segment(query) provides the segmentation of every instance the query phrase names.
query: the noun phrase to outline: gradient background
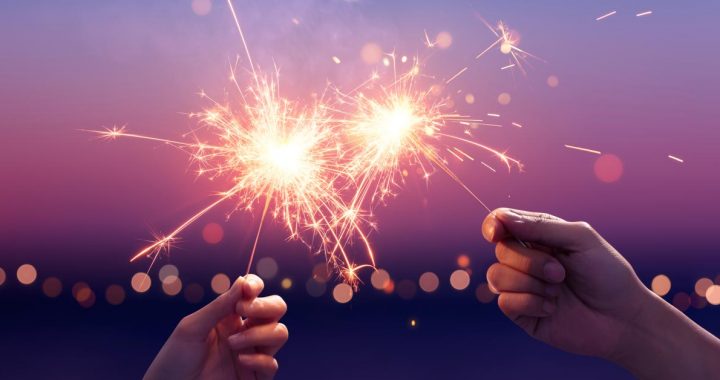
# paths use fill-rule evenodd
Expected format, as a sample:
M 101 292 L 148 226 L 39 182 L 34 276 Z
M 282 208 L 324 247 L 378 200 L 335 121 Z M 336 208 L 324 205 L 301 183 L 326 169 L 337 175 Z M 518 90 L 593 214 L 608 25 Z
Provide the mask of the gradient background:
M 263 67 L 280 66 L 284 96 L 302 99 L 324 87 L 326 78 L 346 89 L 366 78 L 375 67 L 362 63 L 359 51 L 369 40 L 401 54 L 423 53 L 423 33 L 451 32 L 454 44 L 431 57 L 426 70 L 446 79 L 467 64 L 471 69 L 450 86 L 461 112 L 479 115 L 497 111 L 505 124 L 515 120 L 526 126 L 479 130 L 478 138 L 523 160 L 526 172 L 493 174 L 477 163 L 452 166 L 488 204 L 540 210 L 590 222 L 631 261 L 646 284 L 659 272 L 674 280 L 669 298 L 678 291 L 691 292 L 696 278 L 720 274 L 717 243 L 720 183 L 720 99 L 718 3 L 703 1 L 553 1 L 533 2 L 511 1 L 238 1 L 236 6 L 256 61 Z M 137 141 L 101 142 L 77 130 L 124 124 L 133 132 L 176 139 L 194 125 L 183 113 L 196 111 L 205 105 L 196 93 L 201 89 L 221 99 L 227 86 L 227 63 L 243 51 L 225 3 L 217 0 L 208 15 L 194 14 L 190 1 L 4 1 L 0 5 L 0 261 L 9 278 L 0 288 L 0 378 L 66 377 L 71 378 L 139 378 L 180 317 L 198 308 L 179 297 L 166 297 L 155 283 L 149 293 L 138 295 L 129 288 L 129 276 L 148 267 L 146 262 L 128 264 L 128 258 L 154 230 L 165 231 L 206 203 L 208 193 L 228 188 L 227 183 L 195 178 L 184 154 L 161 145 Z M 430 270 L 442 278 L 439 291 L 404 300 L 364 285 L 349 304 L 339 305 L 328 295 L 312 299 L 303 287 L 319 257 L 312 257 L 299 243 L 284 241 L 284 230 L 268 227 L 259 247 L 260 256 L 273 255 L 281 265 L 279 277 L 266 282 L 268 290 L 282 293 L 289 305 L 290 342 L 279 355 L 281 378 L 523 378 L 624 378 L 625 372 L 599 360 L 573 356 L 535 342 L 502 316 L 496 305 L 479 303 L 473 292 L 494 256 L 478 232 L 485 212 L 447 178 L 434 175 L 429 190 L 413 181 L 386 207 L 378 210 L 379 230 L 373 237 L 381 265 L 397 280 L 413 279 Z M 180 248 L 164 261 L 177 265 L 183 279 L 205 285 L 205 301 L 211 300 L 208 284 L 213 273 L 242 274 L 257 216 L 238 213 L 226 223 L 222 207 L 185 232 Z M 494 40 L 477 15 L 492 21 L 502 19 L 522 34 L 521 47 L 548 61 L 534 61 L 527 77 L 500 70 L 508 58 L 496 51 L 476 62 L 472 58 Z M 592 172 L 597 156 L 563 148 L 563 144 L 586 146 L 619 156 L 625 169 L 620 181 L 603 184 Z M 472 283 L 464 292 L 452 290 L 447 280 L 461 251 L 471 255 Z M 81 308 L 68 290 L 77 281 L 87 281 L 99 297 L 93 308 Z M 715 334 L 720 333 L 720 308 L 707 306 L 687 313 Z M 209 222 L 221 222 L 227 234 L 219 245 L 204 244 L 200 229 Z M 110 306 L 103 298 L 104 288 L 111 283 L 123 284 L 129 296 L 121 306 Z M 66 285 L 60 298 L 46 298 L 39 287 L 43 277 L 58 276 Z M 14 277 L 17 266 L 31 262 L 39 271 L 39 281 L 23 287 Z M 288 276 L 296 281 L 290 290 L 279 289 L 279 278 Z M 509 106 L 498 105 L 497 96 L 503 91 L 513 95 Z M 545 85 L 548 75 L 557 75 L 560 85 L 554 89 Z M 619 13 L 598 23 L 594 18 L 613 9 Z M 461 102 L 466 91 L 476 95 L 472 106 Z M 684 165 L 666 158 L 669 153 L 686 159 Z M 636 18 L 635 13 L 651 9 L 652 16 Z M 343 64 L 333 64 L 331 56 L 341 57 Z

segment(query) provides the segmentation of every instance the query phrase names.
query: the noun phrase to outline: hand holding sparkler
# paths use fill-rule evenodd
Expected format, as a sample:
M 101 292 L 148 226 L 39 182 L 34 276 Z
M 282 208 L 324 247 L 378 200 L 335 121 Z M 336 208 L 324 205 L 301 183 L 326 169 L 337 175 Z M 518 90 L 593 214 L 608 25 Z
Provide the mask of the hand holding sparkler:
M 499 262 L 492 265 L 487 272 L 488 283 L 499 294 L 498 305 L 505 314 L 530 335 L 553 346 L 573 353 L 600 357 L 617 363 L 638 377 L 651 379 L 714 378 L 720 371 L 720 365 L 716 359 L 720 353 L 720 341 L 653 293 L 643 285 L 628 262 L 594 230 L 585 222 L 568 222 L 551 215 L 499 208 L 489 215 L 483 223 L 483 234 L 488 241 L 497 243 L 496 255 Z M 516 238 L 528 243 L 529 247 L 520 246 Z
M 277 362 L 273 357 L 288 339 L 287 327 L 278 322 L 286 310 L 286 303 L 278 296 L 258 297 L 263 288 L 263 282 L 258 276 L 250 275 L 237 279 L 229 290 L 198 311 L 182 319 L 153 362 L 145 375 L 144 379 L 272 379 L 278 368 Z

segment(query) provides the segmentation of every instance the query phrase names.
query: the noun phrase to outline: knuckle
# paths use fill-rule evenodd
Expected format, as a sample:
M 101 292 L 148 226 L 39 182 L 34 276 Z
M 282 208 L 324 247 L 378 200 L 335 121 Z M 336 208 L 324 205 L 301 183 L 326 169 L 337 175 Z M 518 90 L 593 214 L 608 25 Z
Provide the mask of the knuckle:
M 192 324 L 191 314 L 187 316 L 183 317 L 178 323 L 176 327 L 175 332 L 179 334 L 186 334 L 190 331 Z
M 593 227 L 587 222 L 585 221 L 579 221 L 574 223 L 578 228 L 588 231 L 594 231 Z

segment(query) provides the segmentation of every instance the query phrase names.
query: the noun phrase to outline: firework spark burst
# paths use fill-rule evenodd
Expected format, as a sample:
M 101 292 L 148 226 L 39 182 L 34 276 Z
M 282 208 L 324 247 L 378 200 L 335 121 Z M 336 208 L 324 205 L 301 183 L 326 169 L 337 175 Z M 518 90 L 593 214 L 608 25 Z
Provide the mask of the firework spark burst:
M 466 67 L 445 82 L 426 85 L 420 84 L 420 79 L 431 77 L 422 75 L 420 61 L 417 57 L 412 61 L 410 68 L 398 75 L 394 52 L 387 55 L 391 62 L 393 74 L 390 83 L 382 84 L 382 78 L 376 74 L 349 95 L 338 91 L 339 103 L 348 105 L 346 134 L 351 158 L 347 170 L 354 179 L 356 190 L 350 204 L 350 208 L 363 207 L 372 210 L 375 205 L 384 203 L 387 197 L 394 195 L 394 190 L 402 186 L 404 180 L 403 167 L 417 166 L 426 182 L 437 169 L 454 180 L 485 208 L 490 210 L 485 204 L 449 167 L 449 157 L 461 161 L 475 159 L 460 146 L 479 149 L 499 159 L 509 170 L 513 167 L 522 168 L 521 162 L 500 151 L 475 141 L 472 135 L 472 126 L 493 125 L 453 111 L 451 99 L 443 93 L 443 87 L 468 69 Z
M 154 261 L 172 246 L 183 231 L 208 212 L 224 202 L 235 202 L 233 210 L 258 211 L 260 216 L 247 269 L 249 273 L 267 215 L 284 225 L 290 239 L 299 240 L 325 257 L 346 282 L 356 286 L 358 269 L 375 268 L 375 257 L 368 235 L 374 224 L 371 211 L 404 184 L 404 168 L 416 166 L 426 182 L 435 171 L 443 172 L 455 181 L 486 209 L 491 211 L 450 168 L 450 161 L 475 161 L 467 149 L 479 150 L 497 159 L 510 170 L 514 167 L 521 169 L 522 163 L 503 152 L 475 141 L 472 130 L 482 125 L 497 126 L 453 111 L 451 98 L 443 93 L 444 88 L 470 68 L 465 67 L 443 82 L 422 73 L 420 59 L 401 56 L 399 61 L 410 68 L 399 73 L 395 53 L 387 54 L 382 64 L 393 71 L 387 78 L 374 73 L 370 78 L 348 93 L 332 87 L 330 102 L 318 98 L 309 105 L 285 99 L 280 95 L 277 70 L 271 75 L 262 74 L 254 63 L 232 2 L 227 1 L 243 45 L 251 75 L 250 85 L 242 85 L 237 76 L 237 62 L 230 69 L 230 79 L 236 91 L 237 101 L 217 102 L 203 92 L 201 96 L 211 107 L 189 116 L 198 121 L 199 128 L 191 132 L 193 140 L 179 141 L 131 133 L 123 127 L 94 132 L 107 139 L 130 138 L 163 143 L 187 152 L 197 167 L 197 175 L 229 180 L 230 188 L 216 195 L 214 200 L 166 234 L 160 236 L 133 256 L 132 261 L 147 256 Z M 520 67 L 527 57 L 535 57 L 517 47 L 517 38 L 502 22 L 490 30 L 499 38 L 476 58 L 499 44 L 501 53 L 510 54 L 512 67 Z M 367 258 L 365 264 L 357 264 L 348 250 L 357 241 Z M 482 165 L 494 172 L 495 168 L 480 160 Z M 332 57 L 338 65 L 341 59 Z M 435 46 L 427 41 L 428 49 Z

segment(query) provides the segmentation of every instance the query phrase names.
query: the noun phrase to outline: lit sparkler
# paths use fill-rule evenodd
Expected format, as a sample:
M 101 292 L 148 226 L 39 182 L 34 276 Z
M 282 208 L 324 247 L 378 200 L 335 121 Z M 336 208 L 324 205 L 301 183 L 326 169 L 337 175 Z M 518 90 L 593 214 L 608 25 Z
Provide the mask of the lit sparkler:
M 453 157 L 459 161 L 475 159 L 462 149 L 462 145 L 485 151 L 503 162 L 509 170 L 514 166 L 521 168 L 521 163 L 505 153 L 473 140 L 470 126 L 484 125 L 483 121 L 451 111 L 450 98 L 442 95 L 442 88 L 437 84 L 424 87 L 420 85 L 421 69 L 419 60 L 415 58 L 411 68 L 401 74 L 395 74 L 392 82 L 386 85 L 381 84 L 381 78 L 376 74 L 367 82 L 355 90 L 357 94 L 339 94 L 340 103 L 350 104 L 351 109 L 348 113 L 347 139 L 351 152 L 348 169 L 355 181 L 356 191 L 349 205 L 354 208 L 364 205 L 371 210 L 375 205 L 384 201 L 404 180 L 401 167 L 415 165 L 421 170 L 423 178 L 427 181 L 437 167 L 456 182 L 484 207 L 490 210 L 449 167 L 448 157 Z M 388 54 L 396 73 L 395 54 Z M 458 74 L 452 75 L 452 80 L 468 69 L 464 68 Z
M 138 252 L 131 261 L 147 256 L 155 261 L 160 253 L 170 248 L 180 233 L 202 216 L 223 202 L 233 199 L 237 209 L 250 211 L 261 204 L 261 215 L 247 269 L 249 273 L 266 216 L 270 214 L 287 228 L 290 238 L 302 240 L 310 246 L 317 245 L 318 251 L 324 253 L 328 262 L 335 266 L 349 283 L 356 283 L 356 270 L 375 264 L 373 252 L 366 235 L 361 229 L 358 211 L 347 207 L 339 195 L 338 187 L 348 174 L 340 164 L 341 148 L 337 144 L 337 124 L 321 100 L 308 108 L 280 97 L 277 76 L 265 76 L 256 71 L 232 3 L 228 1 L 231 11 L 244 46 L 252 73 L 253 84 L 244 90 L 238 82 L 235 69 L 231 68 L 231 80 L 237 90 L 240 101 L 240 106 L 218 103 L 202 92 L 201 96 L 212 102 L 212 107 L 190 117 L 199 119 L 201 128 L 213 136 L 217 143 L 183 142 L 129 133 L 123 128 L 114 128 L 103 131 L 93 131 L 106 138 L 133 138 L 161 142 L 187 151 L 198 166 L 197 173 L 212 178 L 223 177 L 231 179 L 232 188 L 217 195 L 217 200 L 193 215 L 168 234 L 157 237 L 155 241 Z M 356 265 L 345 250 L 345 246 L 355 236 L 359 236 L 364 245 L 371 264 Z M 302 238 L 307 231 L 312 233 L 313 239 Z
M 122 128 L 93 131 L 106 138 L 133 138 L 164 143 L 187 152 L 198 167 L 197 173 L 212 178 L 227 178 L 232 185 L 207 206 L 138 252 L 131 260 L 148 256 L 154 261 L 175 242 L 179 234 L 205 214 L 225 201 L 235 201 L 235 210 L 251 211 L 258 207 L 262 210 L 248 265 L 249 273 L 267 215 L 283 224 L 289 233 L 289 238 L 300 240 L 322 252 L 349 284 L 357 284 L 357 270 L 367 267 L 375 268 L 375 259 L 365 228 L 373 224 L 364 213 L 384 201 L 403 182 L 402 167 L 418 165 L 426 182 L 438 168 L 454 180 L 486 209 L 491 211 L 450 168 L 450 159 L 474 161 L 474 157 L 464 149 L 478 149 L 496 158 L 509 169 L 522 167 L 521 163 L 505 153 L 475 141 L 471 129 L 481 125 L 496 126 L 452 111 L 450 98 L 442 95 L 442 88 L 467 71 L 468 67 L 462 69 L 441 84 L 426 85 L 420 82 L 421 64 L 416 57 L 406 72 L 398 75 L 395 53 L 383 58 L 383 66 L 393 66 L 392 82 L 386 83 L 377 74 L 350 92 L 336 91 L 337 97 L 331 102 L 315 101 L 310 107 L 280 97 L 277 75 L 264 75 L 256 69 L 232 2 L 227 0 L 246 54 L 253 82 L 248 86 L 241 86 L 237 79 L 235 67 L 231 67 L 231 81 L 237 91 L 239 104 L 219 103 L 202 93 L 202 97 L 211 102 L 211 107 L 190 117 L 199 120 L 200 127 L 193 135 L 207 132 L 215 143 L 177 141 L 131 133 Z M 501 22 L 497 28 L 490 28 L 499 39 L 476 58 L 498 44 L 501 52 L 511 55 L 511 67 L 518 66 L 524 72 L 521 62 L 531 55 L 517 47 L 517 37 Z M 356 264 L 345 248 L 354 240 L 360 241 L 368 257 L 369 264 Z M 482 165 L 495 172 L 495 168 L 480 160 Z M 340 58 L 333 56 L 333 61 L 340 64 Z M 406 63 L 408 58 L 402 55 L 401 62 Z

